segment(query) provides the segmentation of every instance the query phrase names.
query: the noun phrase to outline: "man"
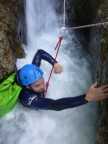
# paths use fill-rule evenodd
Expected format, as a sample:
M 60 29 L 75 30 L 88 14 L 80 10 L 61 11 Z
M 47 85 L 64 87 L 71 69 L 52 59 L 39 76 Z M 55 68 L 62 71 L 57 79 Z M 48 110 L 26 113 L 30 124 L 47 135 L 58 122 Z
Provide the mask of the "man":
M 30 108 L 34 109 L 53 110 L 59 111 L 62 110 L 75 107 L 86 104 L 87 103 L 93 101 L 100 101 L 108 98 L 108 85 L 105 85 L 97 88 L 97 84 L 96 83 L 92 85 L 89 89 L 86 94 L 74 97 L 71 97 L 63 98 L 55 100 L 45 97 L 45 91 L 46 87 L 45 82 L 43 76 L 43 72 L 41 68 L 40 69 L 41 61 L 44 60 L 48 62 L 53 66 L 54 66 L 54 73 L 61 73 L 62 71 L 62 66 L 49 54 L 43 50 L 38 50 L 33 60 L 32 64 L 28 64 L 21 68 L 17 73 L 17 81 L 19 85 L 23 87 L 23 88 L 20 94 L 20 100 L 23 105 Z

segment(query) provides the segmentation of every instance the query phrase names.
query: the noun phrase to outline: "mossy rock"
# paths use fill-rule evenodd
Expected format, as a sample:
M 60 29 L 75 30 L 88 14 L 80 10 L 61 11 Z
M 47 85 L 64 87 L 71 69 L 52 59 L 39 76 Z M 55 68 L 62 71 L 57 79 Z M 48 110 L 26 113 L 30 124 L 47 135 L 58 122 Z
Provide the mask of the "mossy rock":
M 1 79 L 6 75 L 12 72 L 16 69 L 16 58 L 20 58 L 24 56 L 24 50 L 22 48 L 20 41 L 18 41 L 17 34 L 17 20 L 19 11 L 21 6 L 19 2 L 21 2 L 22 1 L 13 0 L 9 0 L 3 1 L 1 0 L 0 3 L 0 79 Z

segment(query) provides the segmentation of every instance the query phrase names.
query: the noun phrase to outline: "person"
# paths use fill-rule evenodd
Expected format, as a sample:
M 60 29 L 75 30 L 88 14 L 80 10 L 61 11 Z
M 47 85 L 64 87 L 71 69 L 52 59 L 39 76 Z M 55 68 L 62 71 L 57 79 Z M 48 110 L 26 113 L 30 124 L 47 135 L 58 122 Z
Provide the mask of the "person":
M 56 100 L 49 98 L 48 99 L 45 95 L 46 86 L 45 81 L 43 77 L 43 72 L 41 68 L 40 69 L 41 63 L 41 61 L 44 60 L 51 64 L 54 68 L 54 73 L 56 73 L 57 74 L 62 72 L 63 70 L 62 66 L 49 54 L 45 51 L 41 49 L 39 49 L 35 55 L 33 59 L 32 64 L 27 64 L 23 66 L 20 70 L 18 70 L 16 78 L 17 83 L 22 87 L 22 89 L 19 96 L 20 101 L 24 106 L 29 108 L 39 110 L 37 109 L 46 110 L 53 110 L 58 111 L 75 107 L 83 105 L 93 101 L 100 101 L 108 98 L 108 85 L 104 85 L 99 87 L 97 87 L 97 83 L 93 84 L 88 90 L 85 94 L 78 96 L 73 97 L 69 97 L 61 98 Z

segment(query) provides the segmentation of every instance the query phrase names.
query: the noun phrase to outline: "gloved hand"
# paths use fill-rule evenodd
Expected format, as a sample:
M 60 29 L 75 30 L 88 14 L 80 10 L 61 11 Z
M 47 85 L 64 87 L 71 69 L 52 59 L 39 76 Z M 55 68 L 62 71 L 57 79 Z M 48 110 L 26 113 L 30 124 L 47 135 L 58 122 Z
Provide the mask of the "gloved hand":
M 54 73 L 61 73 L 63 71 L 63 67 L 58 63 L 55 63 L 54 66 Z
M 88 101 L 100 101 L 108 98 L 108 85 L 104 85 L 99 87 L 97 87 L 97 83 L 96 83 L 92 85 L 87 92 L 85 99 Z

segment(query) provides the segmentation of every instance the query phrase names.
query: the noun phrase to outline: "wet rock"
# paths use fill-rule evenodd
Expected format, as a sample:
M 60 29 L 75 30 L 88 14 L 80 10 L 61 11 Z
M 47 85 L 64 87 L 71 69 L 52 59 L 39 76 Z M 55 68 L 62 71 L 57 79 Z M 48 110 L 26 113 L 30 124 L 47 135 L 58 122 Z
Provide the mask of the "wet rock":
M 17 57 L 21 57 L 24 56 L 24 52 L 22 48 L 21 43 L 18 39 L 17 36 L 17 28 L 19 11 L 21 6 L 21 1 L 13 0 L 4 0 L 6 1 L 1 0 L 0 3 L 0 79 L 1 79 L 6 75 L 14 71 L 16 67 L 15 68 L 16 59 Z
M 94 60 L 94 80 L 96 80 L 98 81 L 98 85 L 108 84 L 108 26 L 104 25 L 104 26 L 92 28 L 89 28 L 82 30 L 76 32 L 79 33 L 84 36 L 86 43 L 87 41 L 86 47 L 84 46 L 90 53 Z M 77 25 L 83 25 L 92 23 L 108 21 L 108 0 L 82 0 L 67 0 L 66 2 L 67 8 L 67 12 L 68 18 L 66 22 L 68 23 L 66 24 L 70 26 Z M 108 104 L 107 99 L 100 104 L 100 109 L 101 111 L 100 116 L 101 114 L 101 118 L 99 121 L 99 128 L 97 134 L 97 144 L 107 144 L 108 142 Z M 81 43 L 83 43 L 82 40 Z
M 101 27 L 100 40 L 100 63 L 98 63 L 98 73 L 99 73 L 98 77 L 99 85 L 106 84 L 108 84 L 108 25 L 105 25 Z M 102 102 L 101 105 L 102 110 L 100 124 L 98 131 L 97 138 L 97 144 L 107 144 L 108 142 L 108 101 L 106 100 Z M 100 6 L 98 10 L 98 14 L 97 12 L 98 17 L 100 17 L 100 20 L 103 22 L 108 21 L 108 1 L 106 0 L 104 0 L 104 1 Z

